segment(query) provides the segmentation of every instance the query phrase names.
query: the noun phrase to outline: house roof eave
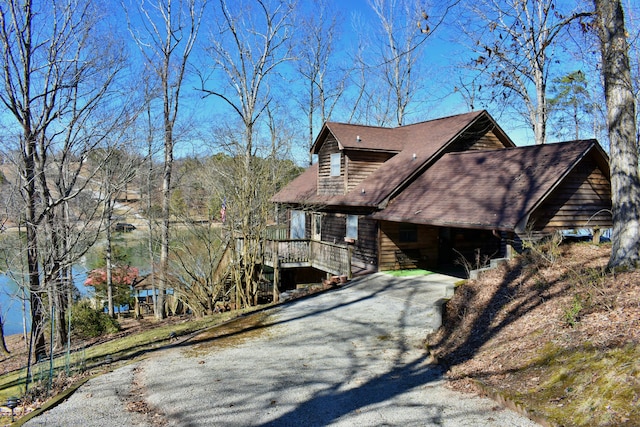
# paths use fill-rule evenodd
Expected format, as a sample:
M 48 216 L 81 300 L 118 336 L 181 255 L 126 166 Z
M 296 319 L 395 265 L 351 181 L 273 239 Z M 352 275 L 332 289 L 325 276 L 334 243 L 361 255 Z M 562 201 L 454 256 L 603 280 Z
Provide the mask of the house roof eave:
M 477 229 L 503 231 L 513 232 L 517 230 L 517 226 L 512 224 L 494 224 L 459 221 L 422 220 L 414 218 L 399 217 L 393 216 L 385 216 L 383 212 L 372 214 L 373 219 L 392 222 L 413 224 L 420 225 L 426 225 L 438 227 L 449 227 L 456 228 Z

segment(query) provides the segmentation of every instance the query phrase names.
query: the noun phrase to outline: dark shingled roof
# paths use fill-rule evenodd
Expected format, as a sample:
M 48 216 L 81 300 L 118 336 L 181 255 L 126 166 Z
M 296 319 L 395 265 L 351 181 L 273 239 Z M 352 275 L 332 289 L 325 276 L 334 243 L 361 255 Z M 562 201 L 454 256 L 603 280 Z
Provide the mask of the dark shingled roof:
M 327 122 L 321 131 L 312 148 L 312 153 L 317 154 L 324 139 L 329 131 L 336 139 L 341 150 L 347 149 L 353 150 L 379 151 L 396 153 L 401 151 L 404 147 L 407 139 L 403 128 L 388 128 L 332 122 Z
M 593 150 L 599 150 L 604 155 L 597 158 L 606 158 L 595 139 L 486 151 L 471 151 L 447 154 L 413 182 L 383 210 L 372 215 L 375 219 L 411 223 L 507 230 L 515 230 L 521 220 L 531 213 L 538 205 L 579 162 Z
M 272 198 L 272 202 L 337 206 L 352 206 L 377 207 L 398 188 L 427 164 L 435 159 L 452 142 L 467 129 L 480 119 L 489 119 L 508 144 L 513 144 L 493 122 L 488 113 L 483 110 L 428 121 L 395 128 L 386 128 L 329 122 L 325 124 L 311 150 L 316 154 L 329 132 L 334 135 L 342 150 L 357 150 L 399 152 L 367 177 L 354 189 L 345 195 L 335 196 L 317 196 L 317 164 L 311 167 Z
M 284 203 L 303 204 L 316 197 L 317 187 L 318 163 L 315 163 L 288 184 L 271 198 L 271 201 L 277 203 Z

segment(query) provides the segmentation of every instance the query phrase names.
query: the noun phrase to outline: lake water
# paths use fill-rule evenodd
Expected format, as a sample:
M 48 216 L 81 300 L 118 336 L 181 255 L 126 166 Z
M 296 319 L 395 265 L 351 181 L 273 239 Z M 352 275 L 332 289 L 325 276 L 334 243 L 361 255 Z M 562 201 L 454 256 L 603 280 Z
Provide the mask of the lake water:
M 20 295 L 19 287 L 7 276 L 0 274 L 0 310 L 4 323 L 4 334 L 9 335 L 23 332 L 23 304 Z M 114 245 L 119 253 L 125 256 L 129 264 L 138 268 L 141 275 L 148 274 L 150 267 L 148 256 L 147 241 L 145 235 L 138 230 L 131 233 L 117 233 L 114 237 Z M 83 260 L 73 267 L 74 282 L 80 293 L 84 296 L 93 292 L 93 288 L 84 287 L 84 282 L 87 277 L 88 269 L 97 264 L 99 258 L 103 253 L 104 241 L 99 243 L 87 253 Z M 27 330 L 30 325 L 30 320 L 27 320 Z M 29 303 L 26 307 L 28 314 L 29 308 Z
M 21 291 L 14 281 L 6 275 L 0 274 L 0 308 L 4 325 L 4 335 L 18 334 L 23 332 L 23 308 L 22 295 Z M 82 295 L 86 295 L 89 290 L 83 284 L 87 276 L 86 268 L 74 268 L 74 283 Z M 27 314 L 27 332 L 30 328 L 29 304 L 27 300 L 26 306 Z
M 20 292 L 17 286 L 10 278 L 5 275 L 0 275 L 0 308 L 4 324 L 4 331 L 5 335 L 10 335 L 20 333 L 23 331 L 23 308 L 21 299 L 19 298 Z

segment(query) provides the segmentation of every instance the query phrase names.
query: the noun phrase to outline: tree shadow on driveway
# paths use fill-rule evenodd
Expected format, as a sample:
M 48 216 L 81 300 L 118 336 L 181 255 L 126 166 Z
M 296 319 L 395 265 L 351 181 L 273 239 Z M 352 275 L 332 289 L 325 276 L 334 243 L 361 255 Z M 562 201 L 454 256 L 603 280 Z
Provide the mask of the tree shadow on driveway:
M 393 278 L 371 282 L 305 300 L 274 311 L 273 317 L 257 328 L 269 329 L 269 334 L 256 336 L 236 346 L 208 346 L 208 352 L 190 358 L 183 353 L 176 359 L 150 361 L 146 368 L 151 404 L 169 408 L 167 418 L 172 425 L 193 426 L 214 424 L 225 425 L 318 425 L 338 424 L 353 425 L 411 424 L 428 425 L 453 425 L 450 420 L 478 420 L 492 408 L 485 403 L 482 410 L 464 404 L 458 395 L 443 388 L 440 382 L 442 370 L 432 363 L 428 353 L 418 345 L 417 336 L 425 337 L 427 325 L 421 329 L 416 319 L 432 299 L 435 303 L 442 295 L 435 292 L 425 300 L 421 292 L 419 279 Z M 163 376 L 154 376 L 154 372 L 163 372 Z M 216 338 L 206 344 L 221 342 Z

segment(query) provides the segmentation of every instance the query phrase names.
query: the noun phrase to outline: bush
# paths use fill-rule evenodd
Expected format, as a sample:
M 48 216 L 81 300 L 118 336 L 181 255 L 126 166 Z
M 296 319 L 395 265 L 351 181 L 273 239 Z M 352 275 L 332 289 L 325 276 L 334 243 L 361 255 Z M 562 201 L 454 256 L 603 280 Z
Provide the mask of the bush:
M 90 338 L 116 332 L 120 330 L 119 324 L 105 313 L 94 309 L 85 301 L 80 301 L 72 306 L 71 313 L 71 325 L 72 333 L 81 338 Z

